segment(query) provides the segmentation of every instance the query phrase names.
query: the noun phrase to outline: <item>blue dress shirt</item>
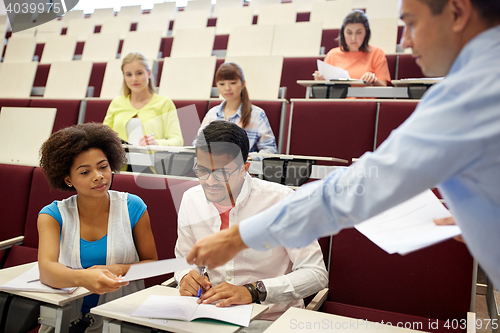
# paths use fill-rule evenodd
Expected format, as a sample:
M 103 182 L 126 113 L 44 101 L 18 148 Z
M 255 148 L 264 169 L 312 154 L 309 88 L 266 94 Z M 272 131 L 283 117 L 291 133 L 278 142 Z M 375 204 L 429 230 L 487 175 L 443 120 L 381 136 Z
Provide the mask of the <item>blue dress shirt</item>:
M 332 173 L 324 179 L 302 187 L 292 195 L 269 209 L 241 222 L 240 233 L 244 243 L 255 249 L 264 249 L 277 246 L 300 247 L 321 236 L 338 233 L 341 229 L 348 228 L 437 185 L 462 230 L 468 248 L 496 285 L 500 285 L 500 25 L 486 31 L 473 38 L 461 51 L 445 80 L 435 85 L 426 92 L 415 111 L 375 152 L 365 154 L 349 168 Z

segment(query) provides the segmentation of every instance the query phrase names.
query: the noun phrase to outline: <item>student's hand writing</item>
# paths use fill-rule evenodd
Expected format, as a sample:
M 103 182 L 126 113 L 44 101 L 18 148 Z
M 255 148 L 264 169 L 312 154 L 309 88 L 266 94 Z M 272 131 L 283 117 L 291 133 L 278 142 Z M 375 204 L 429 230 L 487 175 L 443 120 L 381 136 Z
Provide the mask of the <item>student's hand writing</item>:
M 231 284 L 224 282 L 212 288 L 203 294 L 198 301 L 200 303 L 210 304 L 219 300 L 223 299 L 225 300 L 215 305 L 221 307 L 228 306 L 234 304 L 250 304 L 252 301 L 252 297 L 250 293 L 246 287 L 242 286 L 236 286 Z
M 82 271 L 82 281 L 77 285 L 84 287 L 93 293 L 99 294 L 103 294 L 115 291 L 124 286 L 128 285 L 130 283 L 128 281 L 120 282 L 119 278 L 108 270 L 96 268 L 97 269 L 87 269 Z
M 158 145 L 158 143 L 154 138 L 152 135 L 144 135 L 140 140 L 139 142 L 139 146 L 154 145 Z
M 204 293 L 211 288 L 211 284 L 207 276 L 202 277 L 197 271 L 192 270 L 182 278 L 179 284 L 179 292 L 181 296 L 197 296 L 198 290 L 201 284 L 203 291 Z
M 455 225 L 455 222 L 453 217 L 447 217 L 443 218 L 437 218 L 433 219 L 433 222 L 437 225 Z M 465 241 L 461 235 L 453 237 L 456 240 L 460 242 L 465 243 Z
M 367 72 L 359 79 L 366 81 L 366 83 L 371 85 L 372 84 L 376 83 L 378 80 L 375 74 L 371 72 Z
M 314 80 L 325 80 L 324 76 L 320 75 L 318 71 L 316 70 L 313 74 Z

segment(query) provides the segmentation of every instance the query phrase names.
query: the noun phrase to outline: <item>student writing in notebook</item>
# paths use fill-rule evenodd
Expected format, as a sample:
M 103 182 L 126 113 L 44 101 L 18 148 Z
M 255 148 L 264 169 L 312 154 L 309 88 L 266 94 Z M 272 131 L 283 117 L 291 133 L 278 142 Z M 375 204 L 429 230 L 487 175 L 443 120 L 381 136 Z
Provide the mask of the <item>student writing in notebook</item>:
M 205 127 L 197 138 L 196 147 L 197 163 L 194 170 L 201 184 L 186 191 L 182 199 L 178 216 L 178 238 L 175 249 L 176 257 L 185 257 L 197 241 L 208 235 L 214 234 L 238 224 L 241 220 L 256 214 L 291 194 L 294 191 L 285 186 L 251 177 L 248 173 L 249 164 L 247 160 L 249 148 L 248 138 L 245 131 L 235 124 L 224 121 L 214 121 Z M 207 269 L 207 276 L 202 276 L 200 269 L 179 271 L 174 274 L 180 286 L 179 293 L 184 296 L 197 296 L 200 285 L 203 289 L 200 301 L 208 303 L 223 300 L 219 306 L 260 302 L 269 306 L 269 310 L 260 317 L 264 321 L 251 323 L 251 329 L 262 330 L 291 306 L 304 308 L 302 299 L 322 289 L 327 283 L 327 275 L 321 250 L 317 241 L 298 249 L 281 247 L 264 251 L 244 250 L 226 265 L 215 269 Z
M 216 83 L 220 94 L 225 100 L 220 104 L 210 109 L 205 116 L 198 133 L 206 126 L 214 120 L 224 120 L 234 123 L 246 130 L 249 139 L 250 147 L 250 152 L 256 152 L 274 154 L 278 153 L 275 138 L 267 117 L 264 110 L 256 106 L 251 104 L 242 68 L 235 63 L 223 63 L 218 69 L 216 73 Z
M 121 282 L 119 277 L 125 275 L 131 264 L 158 259 L 146 205 L 140 198 L 132 194 L 110 190 L 113 171 L 118 171 L 126 160 L 125 153 L 115 132 L 105 125 L 94 123 L 88 123 L 63 129 L 53 134 L 42 146 L 40 164 L 52 188 L 59 190 L 72 192 L 77 191 L 75 195 L 61 201 L 56 201 L 44 207 L 40 212 L 38 218 L 39 247 L 38 260 L 41 282 L 50 286 L 58 288 L 81 286 L 95 293 L 72 303 L 72 322 L 69 332 L 101 332 L 102 319 L 91 316 L 89 312 L 92 307 L 144 288 L 143 281 Z M 51 328 L 43 326 L 41 332 L 50 332 Z
M 376 86 L 387 86 L 387 83 L 391 81 L 387 60 L 383 51 L 376 46 L 369 45 L 369 41 L 371 33 L 368 19 L 364 12 L 358 10 L 354 10 L 345 17 L 339 33 L 339 47 L 333 49 L 329 51 L 324 61 L 333 66 L 347 70 L 351 78 L 363 80 L 368 84 Z M 324 80 L 325 78 L 316 71 L 313 75 L 315 80 Z
M 139 52 L 129 53 L 123 60 L 121 68 L 123 73 L 123 95 L 116 97 L 110 104 L 103 123 L 117 132 L 120 138 L 134 145 L 141 145 L 182 146 L 184 144 L 176 108 L 174 104 L 170 98 L 156 94 L 151 69 L 147 60 L 143 54 Z

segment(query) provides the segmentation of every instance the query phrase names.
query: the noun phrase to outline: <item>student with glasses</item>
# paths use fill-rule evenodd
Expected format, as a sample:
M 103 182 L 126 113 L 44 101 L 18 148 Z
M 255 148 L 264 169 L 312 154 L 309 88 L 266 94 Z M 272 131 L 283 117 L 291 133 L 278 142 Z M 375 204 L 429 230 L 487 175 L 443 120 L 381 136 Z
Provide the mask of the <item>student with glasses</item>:
M 254 215 L 286 197 L 294 191 L 285 186 L 253 178 L 248 173 L 249 164 L 247 160 L 249 148 L 249 142 L 245 130 L 233 123 L 224 121 L 214 121 L 205 127 L 196 139 L 197 162 L 194 171 L 201 184 L 188 190 L 184 193 L 178 216 L 178 238 L 175 249 L 176 257 L 185 257 L 197 240 L 237 224 L 243 219 Z M 327 283 L 327 275 L 319 243 L 315 241 L 301 249 L 292 249 L 281 247 L 266 251 L 247 250 L 240 253 L 226 265 L 213 270 L 208 269 L 206 275 L 201 276 L 201 269 L 175 272 L 175 277 L 180 287 L 180 294 L 184 296 L 197 296 L 200 285 L 202 289 L 201 302 L 212 303 L 221 300 L 220 306 L 261 302 L 269 306 L 269 310 L 261 317 L 262 321 L 251 323 L 252 331 L 261 331 L 291 306 L 304 307 L 302 299 L 322 289 Z

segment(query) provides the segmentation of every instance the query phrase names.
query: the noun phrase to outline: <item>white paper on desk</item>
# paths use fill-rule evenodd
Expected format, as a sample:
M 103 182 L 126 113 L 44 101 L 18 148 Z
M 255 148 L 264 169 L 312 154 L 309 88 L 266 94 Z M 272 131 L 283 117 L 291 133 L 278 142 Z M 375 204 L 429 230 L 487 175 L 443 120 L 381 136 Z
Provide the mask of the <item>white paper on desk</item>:
M 172 259 L 167 259 L 133 265 L 131 265 L 128 271 L 124 277 L 123 276 L 123 281 L 131 281 L 138 280 L 160 275 L 171 273 L 173 272 L 190 268 L 196 268 L 196 266 L 188 264 L 185 258 L 176 258 Z
M 214 319 L 231 323 L 242 326 L 248 327 L 250 321 L 253 308 L 252 304 L 231 306 L 225 307 L 216 307 L 215 304 L 197 304 L 198 297 L 174 296 L 150 295 L 146 301 L 136 309 L 132 316 L 162 319 L 175 319 L 187 321 L 191 321 L 195 319 L 202 318 Z
M 44 284 L 39 281 L 33 281 L 39 279 L 39 273 L 38 264 L 35 264 L 34 266 L 24 273 L 13 279 L 0 287 L 0 290 L 7 291 L 24 291 L 37 292 L 52 293 L 69 294 L 74 292 L 78 287 L 67 288 L 63 288 L 59 289 L 48 286 Z M 32 281 L 34 282 L 27 282 Z
M 438 198 L 433 194 L 431 190 L 427 190 L 413 198 L 359 224 L 355 228 L 381 248 L 390 254 L 394 253 L 405 254 L 431 245 L 461 234 L 461 229 L 457 226 L 438 226 L 434 224 L 432 218 L 441 218 L 451 216 L 450 212 L 443 206 Z
M 345 70 L 341 68 L 330 65 L 318 59 L 317 61 L 317 65 L 319 74 L 323 76 L 325 80 L 346 79 L 351 79 L 349 73 Z

